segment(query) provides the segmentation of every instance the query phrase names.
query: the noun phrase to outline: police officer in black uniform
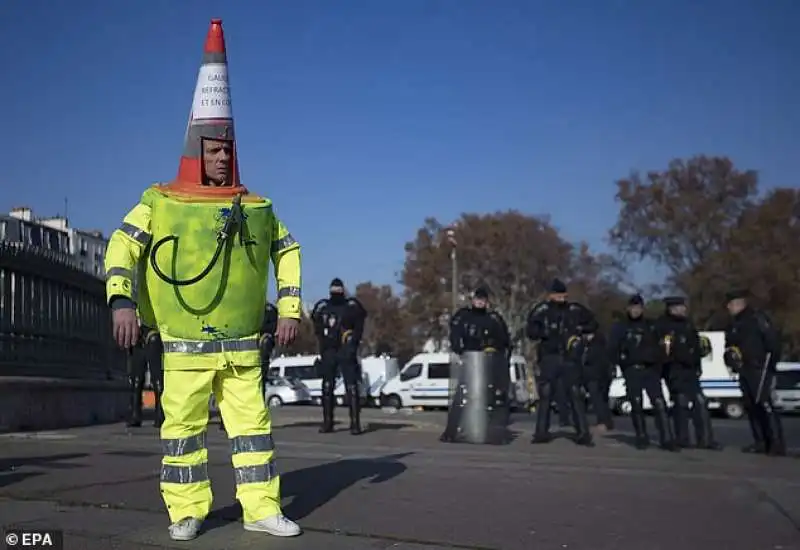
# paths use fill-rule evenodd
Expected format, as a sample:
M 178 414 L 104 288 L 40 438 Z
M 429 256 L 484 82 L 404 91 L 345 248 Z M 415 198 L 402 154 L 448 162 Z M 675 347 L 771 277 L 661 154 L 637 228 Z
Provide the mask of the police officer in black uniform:
M 608 402 L 608 385 L 607 381 L 610 375 L 610 362 L 605 338 L 601 331 L 585 335 L 583 344 L 584 348 L 582 360 L 583 372 L 583 383 L 589 396 L 592 408 L 596 418 L 598 430 L 614 430 L 614 425 Z
M 335 277 L 330 284 L 330 296 L 317 302 L 314 307 L 311 315 L 318 340 L 321 358 L 319 363 L 320 373 L 323 380 L 322 389 L 323 423 L 319 433 L 333 432 L 335 399 L 334 394 L 335 383 L 338 372 L 343 377 L 349 403 L 350 421 L 350 431 L 354 436 L 362 433 L 360 422 L 360 401 L 359 386 L 361 376 L 357 353 L 363 333 L 367 312 L 359 301 L 353 297 L 346 297 L 343 281 Z
M 684 297 L 674 296 L 664 298 L 665 312 L 657 321 L 658 334 L 665 358 L 663 374 L 668 386 L 673 404 L 672 410 L 676 443 L 680 447 L 687 448 L 691 446 L 689 432 L 688 416 L 691 415 L 694 425 L 697 447 L 715 450 L 720 448 L 713 436 L 711 418 L 706 399 L 700 385 L 703 352 L 699 333 L 687 315 L 687 309 Z
M 452 318 L 450 324 L 450 348 L 453 353 L 459 355 L 464 352 L 471 351 L 492 351 L 502 354 L 506 360 L 510 359 L 511 345 L 510 335 L 506 322 L 498 312 L 489 309 L 489 291 L 484 285 L 474 291 L 471 306 L 459 309 Z M 441 442 L 452 442 L 456 440 L 460 421 L 460 408 L 454 405 L 461 401 L 458 393 L 453 399 L 449 409 L 447 425 L 440 438 Z
M 129 359 L 129 386 L 130 396 L 129 417 L 127 423 L 128 427 L 140 427 L 142 422 L 142 395 L 145 379 L 145 372 L 149 370 L 151 384 L 155 400 L 155 414 L 154 427 L 160 427 L 164 419 L 161 403 L 161 397 L 163 393 L 163 376 L 162 363 L 163 347 L 160 335 L 157 330 L 141 325 L 140 342 L 131 352 Z
M 533 342 L 539 342 L 537 349 L 537 382 L 540 406 L 537 411 L 536 431 L 532 443 L 544 443 L 550 441 L 550 405 L 557 384 L 564 383 L 568 391 L 578 443 L 587 446 L 593 446 L 591 434 L 589 430 L 582 384 L 582 376 L 580 362 L 580 341 L 584 335 L 595 332 L 598 327 L 595 317 L 585 306 L 568 300 L 566 284 L 556 278 L 550 287 L 548 300 L 538 304 L 529 312 L 526 329 L 527 335 Z
M 627 310 L 627 318 L 618 322 L 613 326 L 609 343 L 609 355 L 612 362 L 620 366 L 624 376 L 628 399 L 631 405 L 631 416 L 636 438 L 635 444 L 638 449 L 646 449 L 649 445 L 649 440 L 644 413 L 642 392 L 646 391 L 653 407 L 660 444 L 663 449 L 673 451 L 678 449 L 669 419 L 667 407 L 661 384 L 663 364 L 663 355 L 655 322 L 644 317 L 644 300 L 639 294 L 630 298 Z
M 761 311 L 755 309 L 747 304 L 748 292 L 740 290 L 731 292 L 726 296 L 728 313 L 732 316 L 725 331 L 726 349 L 724 356 L 726 365 L 739 375 L 739 383 L 743 396 L 743 401 L 755 443 L 744 448 L 743 452 L 764 453 L 775 456 L 782 456 L 786 454 L 786 448 L 780 416 L 774 408 L 772 397 L 773 380 L 777 363 L 780 359 L 780 336 L 767 315 Z

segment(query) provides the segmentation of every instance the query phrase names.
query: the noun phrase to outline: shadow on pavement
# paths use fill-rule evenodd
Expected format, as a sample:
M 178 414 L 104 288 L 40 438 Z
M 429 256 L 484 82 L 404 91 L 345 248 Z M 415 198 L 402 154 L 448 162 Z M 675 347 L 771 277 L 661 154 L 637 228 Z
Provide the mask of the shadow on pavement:
M 282 495 L 283 499 L 292 498 L 291 502 L 283 508 L 285 515 L 292 520 L 301 520 L 332 500 L 342 492 L 361 480 L 368 479 L 371 484 L 380 483 L 391 480 L 406 471 L 408 467 L 399 460 L 415 453 L 407 452 L 372 458 L 346 459 L 292 471 L 281 476 Z M 212 511 L 204 524 L 205 532 L 242 519 L 242 512 L 239 502 L 223 508 Z
M 608 433 L 604 434 L 604 438 L 609 439 L 628 446 L 632 448 L 636 448 L 636 439 L 633 434 L 621 433 Z M 651 446 L 653 443 L 651 440 Z
M 445 442 L 445 444 L 455 444 L 495 446 L 500 446 L 509 445 L 519 438 L 522 432 L 506 429 L 499 429 L 501 430 L 496 430 L 488 436 L 487 441 L 480 443 L 472 443 L 468 441 L 462 436 L 457 437 L 454 441 Z
M 22 457 L 6 458 L 0 459 L 0 487 L 8 486 L 34 476 L 41 475 L 41 472 L 16 472 L 13 470 L 24 467 L 36 467 L 48 469 L 69 469 L 80 468 L 82 465 L 62 463 L 67 461 L 88 456 L 88 453 L 71 453 L 67 454 L 48 455 L 35 457 Z

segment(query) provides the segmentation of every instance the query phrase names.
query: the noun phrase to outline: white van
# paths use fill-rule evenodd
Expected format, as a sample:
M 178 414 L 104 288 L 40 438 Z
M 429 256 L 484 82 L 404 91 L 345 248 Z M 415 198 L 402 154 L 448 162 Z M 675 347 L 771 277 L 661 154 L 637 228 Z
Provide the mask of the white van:
M 322 380 L 317 371 L 315 365 L 315 361 L 321 356 L 317 355 L 299 355 L 297 356 L 280 356 L 271 360 L 270 364 L 269 373 L 272 376 L 279 376 L 298 379 L 308 388 L 313 404 L 321 404 L 321 396 Z
M 783 412 L 800 412 L 800 363 L 784 362 L 779 362 L 776 366 L 775 386 L 773 396 L 775 407 Z
M 311 395 L 312 403 L 320 406 L 322 393 L 322 379 L 319 375 L 314 365 L 320 355 L 301 355 L 299 356 L 280 356 L 271 361 L 269 371 L 270 375 L 299 379 L 307 386 Z M 371 403 L 370 396 L 374 395 L 377 400 L 379 396 L 380 386 L 389 378 L 396 375 L 399 370 L 396 359 L 385 357 L 368 357 L 360 360 L 363 379 L 360 385 L 360 392 L 362 403 Z M 345 402 L 346 389 L 342 377 L 338 376 L 335 383 L 334 392 L 335 403 L 339 406 L 343 406 Z
M 414 356 L 403 368 L 398 375 L 388 380 L 380 390 L 380 402 L 383 407 L 400 408 L 417 406 L 433 408 L 448 408 L 450 369 L 450 353 L 421 353 Z M 510 368 L 511 384 L 510 393 L 513 400 L 519 404 L 527 405 L 530 400 L 525 363 L 525 359 L 520 356 L 512 356 Z M 521 398 L 525 403 L 520 403 Z
M 730 371 L 724 363 L 723 357 L 725 346 L 724 331 L 712 331 L 700 333 L 701 338 L 706 340 L 707 348 L 709 352 L 702 360 L 702 372 L 700 380 L 700 385 L 707 399 L 709 409 L 718 410 L 729 418 L 742 418 L 744 414 L 741 392 L 738 385 L 738 376 Z M 631 409 L 627 397 L 624 379 L 619 368 L 617 368 L 617 375 L 611 384 L 609 394 L 609 402 L 612 409 L 616 413 L 629 414 Z M 642 399 L 645 410 L 653 408 L 645 392 Z M 662 390 L 667 398 L 671 399 L 666 383 L 662 381 Z
M 365 357 L 360 360 L 362 375 L 362 391 L 367 403 L 371 406 L 380 406 L 380 392 L 382 387 L 386 381 L 398 375 L 400 370 L 399 364 L 396 358 L 392 358 L 386 355 Z

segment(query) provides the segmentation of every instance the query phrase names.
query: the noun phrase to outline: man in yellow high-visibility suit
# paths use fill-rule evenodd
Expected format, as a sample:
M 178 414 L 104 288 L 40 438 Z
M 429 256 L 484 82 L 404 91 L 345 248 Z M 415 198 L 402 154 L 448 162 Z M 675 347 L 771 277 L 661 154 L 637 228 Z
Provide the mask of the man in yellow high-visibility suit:
M 212 19 L 193 102 L 191 118 L 177 178 L 168 184 L 151 186 L 113 234 L 106 253 L 107 297 L 113 312 L 114 336 L 121 347 L 131 348 L 138 339 L 137 308 L 145 325 L 158 328 L 164 347 L 164 373 L 161 490 L 171 520 L 170 535 L 175 541 L 195 539 L 212 506 L 212 494 L 208 475 L 206 440 L 209 395 L 213 392 L 227 428 L 239 500 L 243 509 L 244 529 L 285 537 L 301 534 L 299 526 L 282 515 L 280 503 L 280 477 L 275 465 L 270 420 L 261 389 L 260 333 L 265 310 L 269 260 L 275 265 L 279 319 L 275 336 L 277 345 L 287 345 L 295 339 L 300 316 L 300 247 L 276 215 L 269 200 L 253 195 L 240 183 L 227 72 L 227 61 L 221 21 Z M 132 292 L 134 272 L 137 276 L 136 304 Z

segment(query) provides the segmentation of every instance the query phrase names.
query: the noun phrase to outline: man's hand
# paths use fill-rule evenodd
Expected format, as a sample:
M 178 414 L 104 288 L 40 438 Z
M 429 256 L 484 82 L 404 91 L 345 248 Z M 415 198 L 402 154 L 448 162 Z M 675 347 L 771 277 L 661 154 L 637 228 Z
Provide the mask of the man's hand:
M 298 330 L 299 320 L 291 318 L 279 318 L 278 321 L 276 333 L 276 343 L 280 346 L 287 346 L 293 343 L 297 336 Z
M 112 315 L 113 329 L 113 337 L 117 344 L 122 348 L 129 349 L 135 346 L 139 339 L 139 326 L 135 309 L 131 308 L 123 308 L 114 310 Z

